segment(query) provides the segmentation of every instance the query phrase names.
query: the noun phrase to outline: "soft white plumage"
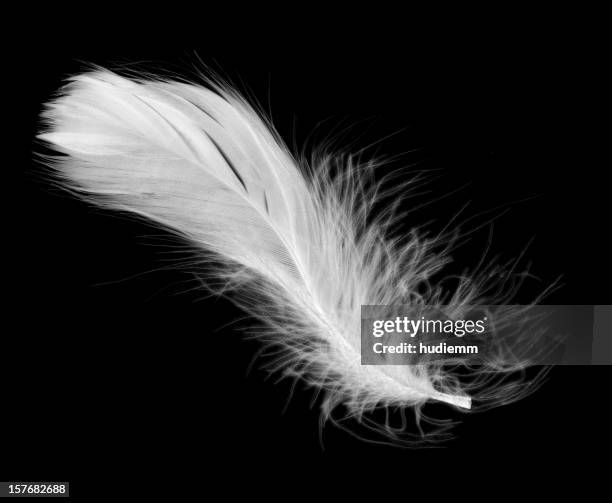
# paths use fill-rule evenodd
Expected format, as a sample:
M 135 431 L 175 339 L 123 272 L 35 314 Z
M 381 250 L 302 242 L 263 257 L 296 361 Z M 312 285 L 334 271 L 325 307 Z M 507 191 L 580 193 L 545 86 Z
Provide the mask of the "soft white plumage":
M 131 80 L 101 69 L 74 77 L 44 112 L 49 128 L 39 137 L 67 156 L 58 157 L 53 165 L 63 183 L 102 205 L 138 214 L 173 230 L 205 252 L 213 252 L 223 266 L 213 272 L 233 293 L 233 298 L 266 326 L 261 338 L 283 348 L 274 367 L 324 390 L 323 412 L 326 417 L 336 405 L 343 404 L 352 416 L 382 405 L 419 406 L 432 399 L 469 409 L 471 402 L 456 377 L 437 364 L 409 366 L 365 366 L 360 364 L 360 307 L 366 304 L 439 304 L 443 301 L 458 306 L 482 302 L 478 283 L 465 278 L 450 297 L 434 287 L 423 297 L 421 286 L 446 263 L 445 257 L 433 252 L 434 243 L 416 238 L 386 240 L 387 227 L 395 222 L 391 211 L 367 222 L 378 187 L 369 183 L 368 166 L 354 166 L 349 159 L 342 174 L 331 177 L 328 171 L 330 159 L 322 157 L 316 166 L 296 161 L 273 130 L 245 100 L 227 86 L 208 83 L 208 87 L 166 80 Z M 516 395 L 516 388 L 497 389 L 487 397 L 504 400 Z

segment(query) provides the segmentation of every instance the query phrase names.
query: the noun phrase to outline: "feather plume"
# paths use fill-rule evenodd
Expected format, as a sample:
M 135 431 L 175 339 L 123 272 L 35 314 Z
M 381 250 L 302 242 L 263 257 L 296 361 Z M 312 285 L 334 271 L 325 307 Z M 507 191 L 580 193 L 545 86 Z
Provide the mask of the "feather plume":
M 377 407 L 397 406 L 416 411 L 429 400 L 444 402 L 460 408 L 470 408 L 472 389 L 486 390 L 476 397 L 484 403 L 504 403 L 519 397 L 525 390 L 515 384 L 491 383 L 491 378 L 517 366 L 499 361 L 480 372 L 469 369 L 473 378 L 465 385 L 452 369 L 437 363 L 380 366 L 360 365 L 360 310 L 362 305 L 442 305 L 465 306 L 492 300 L 484 293 L 490 290 L 479 278 L 462 278 L 458 287 L 450 294 L 430 283 L 430 278 L 447 263 L 446 251 L 438 252 L 440 241 L 420 239 L 414 232 L 404 239 L 388 238 L 388 229 L 397 222 L 392 209 L 372 218 L 371 208 L 386 192 L 370 180 L 371 164 L 356 164 L 348 157 L 340 174 L 330 175 L 333 157 L 321 156 L 313 163 L 295 159 L 269 123 L 231 87 L 209 79 L 204 86 L 155 78 L 126 78 L 102 69 L 72 77 L 57 99 L 48 104 L 44 116 L 47 128 L 39 137 L 62 154 L 51 163 L 61 183 L 99 205 L 139 215 L 179 234 L 204 253 L 214 253 L 216 269 L 212 272 L 224 290 L 233 292 L 233 299 L 265 325 L 261 340 L 280 348 L 272 368 L 323 390 L 322 417 L 329 418 L 336 406 L 343 405 L 347 415 L 359 417 Z

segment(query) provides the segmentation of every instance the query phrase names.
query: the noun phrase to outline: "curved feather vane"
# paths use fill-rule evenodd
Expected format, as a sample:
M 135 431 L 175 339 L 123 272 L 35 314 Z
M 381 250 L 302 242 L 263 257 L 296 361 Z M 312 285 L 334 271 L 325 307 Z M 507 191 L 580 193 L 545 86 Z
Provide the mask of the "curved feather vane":
M 49 104 L 44 116 L 50 126 L 40 137 L 66 156 L 58 157 L 53 165 L 63 183 L 101 205 L 138 214 L 175 231 L 202 250 L 214 253 L 224 266 L 213 272 L 232 289 L 238 302 L 267 326 L 262 338 L 283 348 L 274 366 L 326 391 L 323 410 L 327 416 L 335 405 L 344 404 L 355 416 L 380 405 L 417 406 L 433 399 L 469 409 L 471 402 L 453 377 L 445 374 L 442 366 L 432 364 L 375 366 L 360 365 L 360 313 L 361 305 L 431 303 L 416 292 L 447 260 L 431 251 L 432 243 L 412 237 L 404 240 L 385 240 L 386 229 L 394 220 L 389 214 L 371 220 L 369 212 L 378 195 L 359 177 L 365 168 L 348 165 L 343 176 L 330 177 L 326 158 L 315 167 L 295 160 L 277 135 L 243 98 L 227 86 L 209 83 L 207 87 L 172 81 L 127 79 L 107 71 L 99 70 L 73 77 L 57 99 Z M 451 300 L 454 305 L 473 303 L 478 296 L 477 285 L 464 282 Z

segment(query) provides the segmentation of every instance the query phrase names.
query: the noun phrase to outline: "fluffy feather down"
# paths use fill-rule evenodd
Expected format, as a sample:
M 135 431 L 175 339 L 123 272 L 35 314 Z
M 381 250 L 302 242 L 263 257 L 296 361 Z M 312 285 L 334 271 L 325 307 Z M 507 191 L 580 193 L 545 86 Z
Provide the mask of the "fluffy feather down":
M 421 286 L 446 263 L 446 255 L 433 252 L 437 243 L 416 238 L 388 239 L 385 234 L 394 221 L 391 211 L 371 220 L 370 210 L 381 191 L 367 181 L 367 166 L 353 166 L 349 160 L 342 175 L 333 177 L 328 173 L 328 159 L 320 159 L 316 167 L 295 160 L 274 131 L 243 98 L 227 86 L 208 82 L 208 87 L 163 80 L 131 80 L 101 69 L 74 77 L 44 112 L 49 128 L 39 137 L 63 154 L 52 163 L 62 183 L 102 205 L 140 215 L 174 231 L 204 251 L 213 252 L 224 267 L 213 272 L 234 292 L 234 299 L 266 325 L 262 338 L 282 348 L 274 368 L 324 390 L 323 411 L 327 417 L 335 406 L 343 403 L 351 416 L 381 406 L 419 407 L 430 399 L 469 409 L 471 401 L 455 375 L 439 363 L 408 366 L 364 366 L 360 364 L 360 307 L 369 304 L 450 304 L 462 306 L 484 301 L 481 282 L 465 278 L 450 296 L 431 286 L 423 296 Z M 518 396 L 518 387 L 497 388 L 487 396 L 493 401 L 507 401 Z

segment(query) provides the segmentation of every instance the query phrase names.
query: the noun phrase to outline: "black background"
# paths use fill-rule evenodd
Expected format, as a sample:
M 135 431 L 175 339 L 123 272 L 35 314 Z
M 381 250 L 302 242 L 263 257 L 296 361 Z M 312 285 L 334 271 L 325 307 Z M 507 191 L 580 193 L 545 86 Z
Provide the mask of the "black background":
M 0 375 L 3 392 L 0 480 L 70 480 L 75 494 L 86 495 L 112 491 L 104 482 L 112 478 L 127 488 L 126 480 L 155 481 L 169 494 L 177 484 L 214 483 L 220 473 L 230 472 L 240 479 L 256 474 L 264 487 L 273 475 L 287 470 L 324 469 L 332 478 L 340 466 L 359 464 L 365 472 L 379 466 L 432 467 L 441 460 L 459 459 L 471 468 L 498 465 L 515 456 L 522 458 L 522 477 L 530 465 L 591 459 L 609 451 L 609 367 L 570 367 L 553 369 L 546 384 L 535 394 L 518 403 L 481 414 L 461 414 L 444 408 L 438 411 L 460 421 L 455 438 L 437 450 L 407 450 L 361 442 L 331 425 L 319 433 L 318 404 L 312 392 L 298 385 L 290 401 L 291 383 L 269 378 L 253 359 L 260 346 L 240 336 L 242 314 L 226 300 L 207 298 L 187 271 L 169 268 L 173 239 L 151 226 L 97 210 L 48 186 L 33 153 L 46 151 L 33 140 L 42 103 L 59 87 L 63 78 L 81 70 L 84 62 L 120 69 L 126 63 L 139 62 L 144 69 L 166 69 L 188 75 L 202 61 L 246 86 L 272 115 L 275 125 L 288 144 L 313 145 L 335 131 L 334 127 L 352 126 L 336 145 L 357 150 L 386 137 L 366 152 L 401 157 L 391 165 L 436 171 L 429 198 L 461 190 L 418 213 L 405 226 L 431 219 L 433 227 L 444 224 L 469 200 L 464 218 L 478 216 L 468 226 L 494 221 L 492 253 L 507 261 L 525 252 L 522 266 L 529 265 L 534 278 L 527 281 L 517 300 L 525 303 L 556 281 L 557 287 L 544 301 L 551 304 L 611 304 L 609 258 L 609 156 L 604 153 L 603 70 L 597 53 L 573 44 L 542 44 L 491 50 L 427 50 L 428 43 L 353 51 L 349 45 L 307 47 L 293 52 L 244 46 L 224 52 L 204 46 L 190 50 L 62 48 L 40 44 L 28 58 L 22 154 L 9 166 L 19 185 L 8 191 L 10 214 L 5 232 L 14 259 L 5 264 L 9 285 Z M 458 269 L 475 265 L 488 238 L 488 226 L 454 254 Z

